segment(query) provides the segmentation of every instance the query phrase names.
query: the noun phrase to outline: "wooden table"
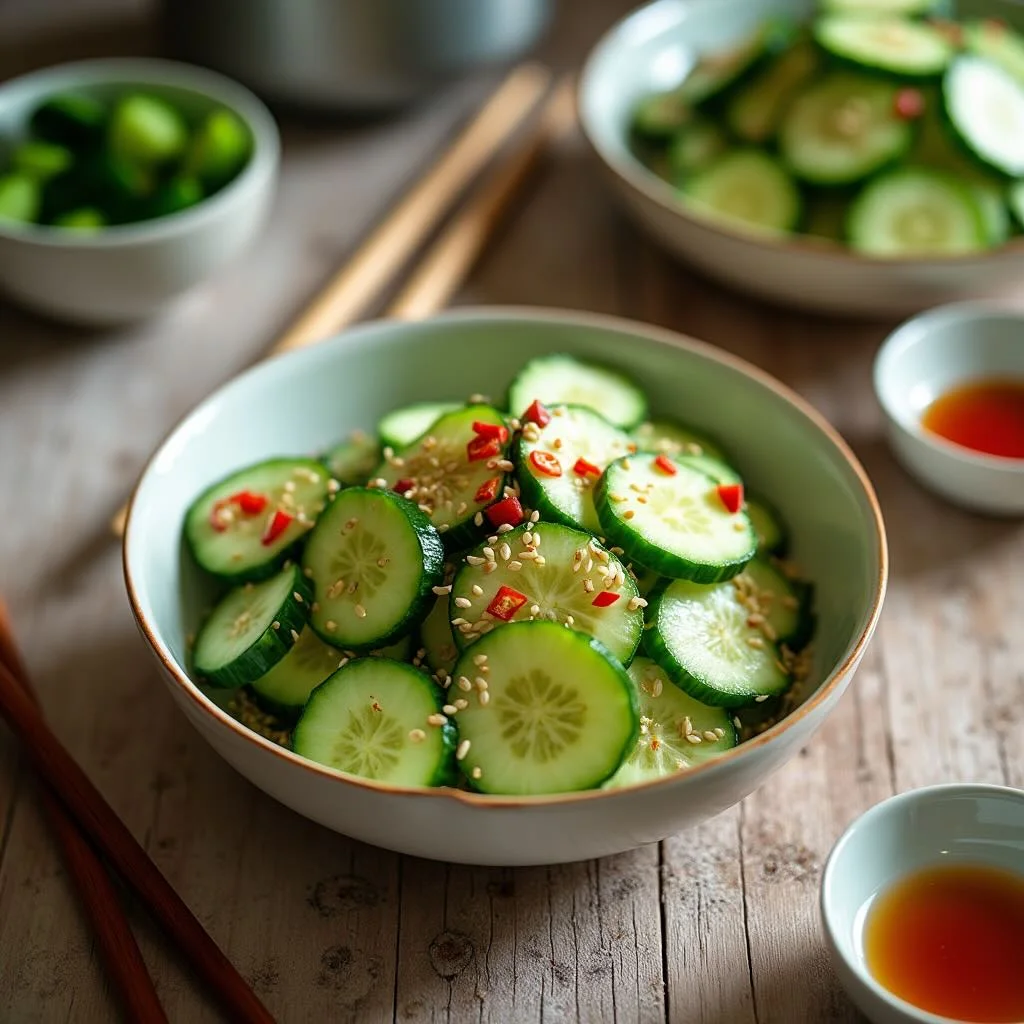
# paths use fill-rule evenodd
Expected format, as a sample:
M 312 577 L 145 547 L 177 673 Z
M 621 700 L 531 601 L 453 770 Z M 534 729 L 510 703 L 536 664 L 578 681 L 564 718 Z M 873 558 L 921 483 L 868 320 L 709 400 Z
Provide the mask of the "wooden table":
M 877 484 L 890 532 L 893 577 L 883 620 L 855 684 L 813 744 L 746 802 L 691 833 L 604 861 L 528 870 L 475 870 L 404 858 L 338 837 L 277 805 L 222 764 L 173 708 L 132 622 L 107 521 L 160 437 L 198 399 L 253 359 L 484 94 L 493 79 L 467 82 L 399 120 L 358 126 L 285 122 L 284 176 L 274 219 L 261 243 L 245 260 L 148 325 L 97 334 L 56 327 L 0 305 L 0 579 L 55 728 L 214 936 L 283 1022 L 514 1021 L 832 1022 L 858 1019 L 828 967 L 815 909 L 820 869 L 832 842 L 854 815 L 897 790 L 961 779 L 1024 786 L 1023 589 L 1018 583 L 1024 536 L 1018 525 L 974 518 L 937 502 L 902 475 L 885 446 L 869 384 L 870 358 L 888 326 L 814 318 L 743 300 L 667 260 L 617 214 L 580 145 L 569 146 L 550 167 L 459 298 L 464 303 L 526 303 L 612 312 L 661 324 L 720 345 L 766 367 L 809 398 L 850 440 Z M 110 1021 L 117 1013 L 11 736 L 0 730 L 0 1021 Z M 135 49 L 145 45 L 145 9 L 127 0 L 60 6 L 61 16 L 113 29 L 113 36 L 53 31 L 44 3 L 0 6 L 0 70 L 98 48 Z M 145 919 L 136 914 L 143 947 L 173 1021 L 218 1019 Z M 544 53 L 556 66 L 572 66 L 629 0 L 566 3 Z

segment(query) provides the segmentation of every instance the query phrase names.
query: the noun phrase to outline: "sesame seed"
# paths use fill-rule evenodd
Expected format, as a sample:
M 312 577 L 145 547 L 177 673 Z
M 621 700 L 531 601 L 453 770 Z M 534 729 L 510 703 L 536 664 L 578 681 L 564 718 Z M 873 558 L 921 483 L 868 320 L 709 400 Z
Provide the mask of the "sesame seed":
M 746 638 L 747 645 L 755 649 L 764 649 L 764 642 L 761 637 L 755 636 L 750 636 Z
M 291 629 L 290 634 L 293 642 L 297 642 L 299 638 L 299 634 L 295 629 Z
M 409 732 L 408 737 L 412 742 L 419 743 L 426 739 L 426 733 L 421 729 L 416 728 Z
M 293 597 L 298 604 L 303 603 L 303 599 L 302 595 L 298 592 L 294 590 Z
M 434 586 L 432 589 L 433 593 L 438 596 L 445 596 L 451 593 L 452 587 L 451 585 L 446 585 L 444 586 Z
M 481 511 L 477 511 L 473 518 L 474 525 L 480 527 L 483 523 L 483 514 Z
M 367 612 L 364 606 L 360 604 L 356 604 L 354 607 L 354 611 L 357 617 L 361 618 L 366 618 Z
M 485 573 L 488 573 L 492 572 L 498 568 L 497 563 L 492 561 L 488 561 L 490 562 L 486 562 L 482 568 Z
M 500 546 L 499 553 L 503 561 L 509 561 L 511 557 L 511 548 L 507 542 L 503 542 Z
M 721 727 L 716 727 L 713 731 L 717 739 L 721 739 L 724 738 L 725 732 Z
M 510 532 L 513 528 L 510 523 L 501 523 L 497 528 L 497 534 L 500 535 Z
M 482 587 L 476 584 L 472 584 L 471 591 L 474 596 L 482 596 L 484 592 Z
M 694 733 L 688 733 L 685 738 L 688 742 L 695 745 L 699 745 L 702 741 L 701 737 Z
M 460 689 L 466 692 L 470 691 L 472 688 L 472 682 L 465 676 L 460 676 L 457 681 L 457 684 Z
M 474 630 L 474 624 L 466 622 L 457 627 L 460 632 L 464 634 L 468 634 L 470 632 Z
M 447 723 L 448 719 L 444 715 L 435 713 L 428 716 L 427 723 L 433 726 L 441 726 Z
M 483 548 L 483 553 L 487 561 L 494 561 L 495 557 L 495 553 L 492 547 L 488 545 Z
M 510 460 L 504 459 L 497 460 L 497 468 L 505 472 L 511 472 L 514 468 L 514 464 Z
M 459 698 L 455 700 L 454 704 L 457 709 L 462 710 L 468 707 L 468 701 L 463 698 Z
M 522 536 L 522 540 L 524 545 L 528 547 L 532 547 L 534 542 L 533 535 L 530 531 L 526 531 Z
M 530 608 L 530 613 L 535 616 L 540 614 L 541 609 L 538 604 L 533 604 Z
M 627 520 L 633 519 L 635 515 L 635 511 L 631 509 L 627 509 L 623 514 L 623 518 Z
M 478 666 L 482 666 L 486 664 L 488 660 L 488 654 L 478 654 L 473 657 L 474 664 Z
M 479 697 L 479 701 L 482 706 L 486 706 L 489 702 L 490 698 L 490 693 L 486 690 L 480 692 Z
M 746 621 L 748 627 L 756 627 L 763 624 L 765 620 L 764 616 L 759 613 L 751 613 Z
M 456 751 L 456 759 L 460 761 L 464 759 L 468 753 L 471 745 L 470 740 L 466 739 L 460 742 Z
M 357 517 L 351 517 L 345 524 L 344 529 L 349 530 L 354 529 L 358 522 L 359 521 Z
M 478 566 L 484 563 L 485 559 L 479 556 L 471 555 L 467 555 L 466 560 L 467 564 L 474 566 Z
M 711 730 L 705 730 L 702 735 L 704 739 L 710 742 L 715 742 L 719 738 L 715 732 Z
M 456 509 L 456 515 L 461 516 L 467 511 L 468 507 L 467 503 L 465 501 L 461 501 Z
M 482 776 L 482 770 L 478 765 L 472 769 L 471 773 L 471 777 L 475 780 L 479 780 Z
M 732 720 L 735 727 L 738 729 L 742 728 L 742 722 L 738 716 L 733 716 Z
M 756 703 L 761 703 L 769 699 L 769 695 L 760 695 L 754 698 Z
M 283 486 L 285 492 L 291 493 L 296 490 L 296 484 L 290 480 L 285 482 Z
M 451 704 L 445 704 L 442 709 L 443 713 L 448 716 L 453 716 L 457 714 L 458 709 L 455 705 Z
M 467 624 L 467 620 L 461 617 L 457 617 L 450 620 L 452 625 L 457 627 L 462 625 Z
M 339 481 L 332 479 L 328 481 L 327 488 L 328 492 L 333 494 L 338 492 L 341 488 Z
M 343 668 L 347 665 L 350 660 L 350 657 L 343 657 L 338 664 L 338 669 Z
M 662 694 L 663 690 L 663 683 L 661 679 L 656 677 L 652 684 L 652 696 L 656 698 Z
M 272 629 L 277 630 L 279 630 L 281 625 L 279 621 L 275 620 L 274 620 L 271 625 L 272 625 Z
M 332 633 L 337 630 L 337 623 L 333 620 L 329 620 L 325 623 L 325 627 L 327 631 Z
M 303 569 L 303 575 L 307 578 L 312 578 L 314 574 L 311 568 L 307 567 Z
M 471 607 L 472 603 L 470 599 L 461 596 L 454 599 L 454 603 L 457 607 L 465 609 Z
M 447 532 L 450 528 L 450 524 L 446 523 L 442 523 L 437 526 L 438 532 L 442 534 Z
M 738 520 L 733 523 L 733 527 L 734 531 L 739 532 L 745 532 L 747 528 L 745 523 L 741 520 Z
M 491 547 L 495 546 L 498 542 L 498 537 L 496 535 L 487 537 L 487 542 Z
M 382 557 L 377 560 L 377 566 L 381 568 L 385 568 L 389 563 L 390 560 L 386 557 Z
M 488 689 L 488 681 L 482 676 L 477 676 L 474 680 L 474 684 L 478 690 L 482 692 Z
M 519 572 L 522 568 L 522 562 L 518 560 L 512 560 L 508 562 L 507 568 L 514 572 Z
M 320 606 L 318 602 L 314 601 L 311 605 L 311 612 L 315 613 L 319 612 Z
M 571 614 L 567 614 L 565 622 L 566 626 L 573 627 L 575 624 L 575 619 Z
M 540 515 L 539 511 L 534 510 L 531 514 L 529 518 L 531 523 L 535 524 L 540 521 Z
M 530 549 L 519 552 L 519 559 L 524 560 L 535 560 L 539 557 L 536 551 Z

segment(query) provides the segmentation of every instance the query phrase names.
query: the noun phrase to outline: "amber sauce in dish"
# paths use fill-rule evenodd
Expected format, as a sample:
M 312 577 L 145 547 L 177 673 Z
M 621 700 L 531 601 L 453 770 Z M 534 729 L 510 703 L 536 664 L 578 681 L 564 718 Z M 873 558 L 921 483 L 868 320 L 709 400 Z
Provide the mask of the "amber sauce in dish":
M 947 440 L 980 453 L 1024 460 L 1024 380 L 992 379 L 971 382 L 954 388 L 937 398 L 924 412 L 921 422 L 926 430 Z
M 929 868 L 910 874 L 881 893 L 870 908 L 865 922 L 864 945 L 867 968 L 877 981 L 896 996 L 930 1013 L 965 1022 L 1024 1022 L 1024 875 L 976 865 L 954 865 Z

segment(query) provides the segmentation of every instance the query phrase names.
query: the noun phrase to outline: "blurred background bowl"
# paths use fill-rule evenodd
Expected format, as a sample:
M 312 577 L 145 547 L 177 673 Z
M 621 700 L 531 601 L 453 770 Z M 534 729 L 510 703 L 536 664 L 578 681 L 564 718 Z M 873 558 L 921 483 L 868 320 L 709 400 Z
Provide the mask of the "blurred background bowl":
M 196 116 L 226 106 L 240 117 L 252 135 L 252 152 L 246 165 L 230 183 L 208 198 L 181 212 L 89 233 L 32 224 L 0 223 L 0 288 L 23 305 L 56 318 L 87 325 L 107 325 L 140 319 L 151 315 L 224 266 L 248 247 L 264 224 L 273 199 L 277 177 L 280 145 L 276 123 L 264 104 L 247 89 L 214 72 L 171 61 L 154 59 L 110 58 L 63 64 L 19 77 L 0 85 L 0 151 L 23 139 L 31 113 L 42 100 L 65 89 L 105 98 L 136 88 L 170 101 L 187 115 Z

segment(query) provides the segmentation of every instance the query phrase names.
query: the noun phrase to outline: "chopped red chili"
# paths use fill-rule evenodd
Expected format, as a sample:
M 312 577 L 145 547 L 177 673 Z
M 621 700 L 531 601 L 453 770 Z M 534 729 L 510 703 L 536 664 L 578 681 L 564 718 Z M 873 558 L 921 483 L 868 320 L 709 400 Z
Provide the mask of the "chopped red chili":
M 496 503 L 485 510 L 486 517 L 495 528 L 504 524 L 515 526 L 522 522 L 525 517 L 520 501 L 516 496 L 512 495 Z
M 526 595 L 503 584 L 485 610 L 493 616 L 503 621 L 510 621 L 515 614 L 527 601 Z
M 540 450 L 536 450 L 530 453 L 529 461 L 538 472 L 549 477 L 560 477 L 562 474 L 562 466 L 556 456 L 549 452 Z
M 534 400 L 522 416 L 522 422 L 531 422 L 542 428 L 546 426 L 550 422 L 552 417 L 550 411 L 538 400 Z
M 229 500 L 236 502 L 239 506 L 242 512 L 247 515 L 256 515 L 262 512 L 268 504 L 268 500 L 264 495 L 251 492 L 252 491 L 242 491 L 232 496 Z
M 596 465 L 581 457 L 576 460 L 573 469 L 574 473 L 580 476 L 601 476 L 601 469 Z
M 718 486 L 716 489 L 718 496 L 729 513 L 736 514 L 742 506 L 744 498 L 743 488 L 742 484 L 724 484 Z
M 481 421 L 474 421 L 472 424 L 472 430 L 478 437 L 492 439 L 496 439 L 499 443 L 503 444 L 508 440 L 509 434 L 508 430 L 504 425 L 488 423 Z
M 501 487 L 501 477 L 495 477 L 486 481 L 479 487 L 474 496 L 474 500 L 478 503 L 483 504 L 491 503 L 497 496 Z
M 677 474 L 677 466 L 665 455 L 661 454 L 656 457 L 653 464 L 663 473 L 672 476 Z
M 894 99 L 894 110 L 898 118 L 906 120 L 914 120 L 920 118 L 925 113 L 925 99 L 923 94 L 920 90 L 913 88 L 903 88 L 898 91 Z
M 620 599 L 621 595 L 611 591 L 605 590 L 598 593 L 592 601 L 592 606 L 600 608 L 609 607 L 615 603 Z
M 293 521 L 294 517 L 282 510 L 278 509 L 269 522 L 262 538 L 261 543 L 265 546 L 269 546 L 275 542 L 285 531 Z
M 415 486 L 415 481 L 410 478 L 401 478 L 394 483 L 392 490 L 401 495 L 403 495 Z
M 495 437 L 477 436 L 467 444 L 467 457 L 469 462 L 480 461 L 501 456 L 501 442 Z

